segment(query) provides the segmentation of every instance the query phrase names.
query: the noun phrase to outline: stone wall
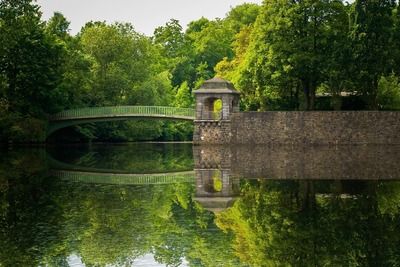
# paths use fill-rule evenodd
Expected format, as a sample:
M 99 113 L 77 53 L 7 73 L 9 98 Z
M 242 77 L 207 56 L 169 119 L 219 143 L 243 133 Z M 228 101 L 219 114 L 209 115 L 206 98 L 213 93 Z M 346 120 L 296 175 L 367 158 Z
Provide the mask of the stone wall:
M 193 138 L 193 144 L 227 144 L 231 143 L 232 132 L 231 127 L 231 121 L 229 120 L 214 121 L 208 120 L 210 121 L 195 121 L 194 124 L 195 124 Z
M 279 111 L 275 112 L 240 112 L 231 114 L 230 126 L 228 122 L 205 126 L 195 123 L 195 127 L 199 137 L 194 139 L 195 143 L 204 144 L 280 144 L 368 144 L 400 144 L 400 112 L 380 111 L 312 111 L 298 112 L 294 111 L 286 112 Z
M 321 146 L 267 146 L 259 145 L 255 146 L 243 145 L 222 146 L 208 145 L 202 146 L 195 146 L 193 150 L 194 157 L 195 170 L 229 170 L 230 178 L 283 179 L 345 180 L 353 179 L 358 180 L 400 180 L 400 146 L 381 145 Z
M 338 112 L 318 111 L 312 112 L 255 112 L 235 113 L 232 117 L 232 142 L 245 144 L 249 143 L 264 144 L 272 143 L 279 144 L 400 144 L 400 112 L 357 111 L 342 111 Z

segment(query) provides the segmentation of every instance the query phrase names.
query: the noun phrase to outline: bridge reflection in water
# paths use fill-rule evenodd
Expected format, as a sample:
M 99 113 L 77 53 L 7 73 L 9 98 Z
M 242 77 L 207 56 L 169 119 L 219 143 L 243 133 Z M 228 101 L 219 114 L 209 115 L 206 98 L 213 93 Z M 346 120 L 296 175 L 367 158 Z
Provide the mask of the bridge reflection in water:
M 180 183 L 192 183 L 194 180 L 194 172 L 192 171 L 171 173 L 142 174 L 111 173 L 97 172 L 58 170 L 53 170 L 51 173 L 52 175 L 68 181 L 101 184 L 135 185 L 161 184 Z
M 190 170 L 175 172 L 142 174 L 128 173 L 118 170 L 86 168 L 63 163 L 52 159 L 50 163 L 54 175 L 66 180 L 79 182 L 94 183 L 123 184 L 127 185 L 181 183 L 193 183 L 196 187 L 194 199 L 200 203 L 204 208 L 214 212 L 218 212 L 231 206 L 240 193 L 240 182 L 244 179 L 297 180 L 305 182 L 315 180 L 327 180 L 336 181 L 340 184 L 356 180 L 400 180 L 400 146 L 355 146 L 315 147 L 276 147 L 222 146 L 193 146 L 194 170 Z

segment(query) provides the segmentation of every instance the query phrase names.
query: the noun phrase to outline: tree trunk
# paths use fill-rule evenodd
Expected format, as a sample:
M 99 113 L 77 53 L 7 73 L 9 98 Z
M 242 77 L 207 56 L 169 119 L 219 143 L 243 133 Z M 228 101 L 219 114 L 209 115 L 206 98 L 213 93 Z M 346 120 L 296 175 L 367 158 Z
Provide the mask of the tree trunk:
M 300 105 L 299 100 L 300 85 L 301 84 L 297 83 L 295 91 L 295 110 L 299 110 Z
M 316 86 L 314 81 L 311 81 L 310 84 L 309 96 L 310 100 L 309 101 L 310 105 L 308 110 L 315 110 L 315 98 Z
M 305 110 L 309 110 L 310 108 L 310 94 L 309 85 L 308 81 L 304 80 L 303 79 L 302 84 L 304 93 L 305 105 Z
M 372 81 L 371 89 L 370 91 L 371 93 L 368 98 L 369 99 L 368 104 L 370 110 L 378 110 L 379 107 L 377 99 L 378 91 L 378 82 L 377 78 Z

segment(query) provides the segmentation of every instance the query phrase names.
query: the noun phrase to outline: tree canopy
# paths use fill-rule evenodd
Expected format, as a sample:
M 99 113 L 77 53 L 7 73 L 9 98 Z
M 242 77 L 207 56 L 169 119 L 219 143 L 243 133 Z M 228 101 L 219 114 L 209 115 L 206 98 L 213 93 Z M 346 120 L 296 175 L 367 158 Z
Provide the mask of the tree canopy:
M 57 12 L 46 22 L 41 19 L 40 7 L 31 0 L 5 0 L 0 3 L 0 135 L 0 141 L 29 142 L 43 140 L 47 115 L 70 108 L 115 105 L 160 105 L 184 107 L 194 107 L 193 92 L 204 80 L 217 76 L 231 80 L 241 93 L 241 109 L 246 110 L 305 110 L 376 109 L 393 110 L 400 109 L 399 77 L 400 73 L 400 8 L 397 0 L 371 1 L 357 0 L 350 3 L 339 0 L 267 0 L 260 4 L 244 4 L 232 7 L 225 17 L 212 20 L 203 17 L 189 23 L 186 28 L 178 20 L 173 19 L 155 29 L 153 36 L 139 34 L 130 23 L 108 23 L 100 21 L 90 21 L 75 35 L 70 34 L 68 18 Z M 72 140 L 186 140 L 191 138 L 191 126 L 187 123 L 128 121 L 78 126 L 64 131 Z

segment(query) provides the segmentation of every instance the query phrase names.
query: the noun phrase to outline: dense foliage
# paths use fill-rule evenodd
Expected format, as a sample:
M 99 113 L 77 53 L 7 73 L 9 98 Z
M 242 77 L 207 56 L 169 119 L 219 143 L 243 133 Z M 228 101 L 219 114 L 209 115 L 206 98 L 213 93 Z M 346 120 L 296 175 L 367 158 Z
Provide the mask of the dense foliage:
M 46 115 L 74 107 L 118 105 L 157 105 L 187 107 L 193 107 L 192 91 L 198 88 L 203 81 L 217 75 L 232 81 L 242 94 L 241 105 L 244 110 L 381 109 L 400 109 L 400 8 L 397 0 L 357 0 L 350 3 L 339 0 L 265 0 L 262 5 L 244 4 L 232 8 L 225 18 L 211 20 L 203 18 L 190 22 L 185 31 L 175 18 L 155 29 L 153 36 L 148 37 L 135 31 L 131 24 L 97 22 L 88 22 L 75 37 L 70 34 L 68 20 L 59 12 L 46 22 L 41 19 L 40 7 L 31 0 L 0 0 L 0 141 L 26 142 L 43 140 L 46 127 Z M 69 140 L 181 140 L 190 139 L 192 130 L 190 124 L 178 122 L 135 120 L 131 121 L 86 125 L 65 130 Z

